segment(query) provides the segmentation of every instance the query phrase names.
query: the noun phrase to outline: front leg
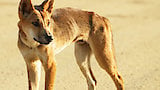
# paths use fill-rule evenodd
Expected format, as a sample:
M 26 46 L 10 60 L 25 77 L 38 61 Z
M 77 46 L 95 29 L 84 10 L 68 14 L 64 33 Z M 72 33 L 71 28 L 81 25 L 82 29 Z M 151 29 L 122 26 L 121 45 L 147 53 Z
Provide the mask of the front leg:
M 27 46 L 23 43 L 22 42 L 20 38 L 18 41 L 18 47 L 21 53 L 25 60 L 27 66 L 28 78 L 29 90 L 39 90 L 39 85 L 41 73 L 41 62 L 37 56 L 36 52 L 35 54 L 35 49 L 32 49 Z
M 28 76 L 28 85 L 29 83 L 28 87 L 29 85 L 29 90 L 39 90 L 39 85 L 41 74 L 41 68 L 42 64 L 41 66 L 41 61 L 37 59 L 39 58 L 35 56 L 34 50 L 27 49 L 27 51 L 25 51 L 26 49 L 26 47 L 23 51 L 22 49 L 21 52 L 25 60 L 27 68 Z
M 25 60 L 27 68 L 28 76 L 28 85 L 29 83 L 28 87 L 29 85 L 29 90 L 39 90 L 39 85 L 41 74 L 41 68 L 42 64 L 41 66 L 41 61 L 37 59 L 39 58 L 35 56 L 37 55 L 33 52 L 35 51 L 28 48 L 24 48 L 19 50 L 21 51 L 21 52 Z
M 27 64 L 28 80 L 29 88 L 29 90 L 39 90 L 39 85 L 41 73 L 41 64 L 40 60 L 36 60 L 38 61 L 30 62 L 26 62 Z
M 55 62 L 50 62 L 49 60 L 49 64 L 45 65 L 45 90 L 53 90 L 54 88 L 54 83 L 56 71 L 56 66 Z M 53 60 L 52 59 L 52 61 L 53 61 Z
M 39 56 L 44 67 L 45 73 L 45 90 L 54 90 L 54 83 L 56 72 L 56 62 L 54 61 L 54 57 L 53 48 L 49 46 L 43 46 L 39 47 Z

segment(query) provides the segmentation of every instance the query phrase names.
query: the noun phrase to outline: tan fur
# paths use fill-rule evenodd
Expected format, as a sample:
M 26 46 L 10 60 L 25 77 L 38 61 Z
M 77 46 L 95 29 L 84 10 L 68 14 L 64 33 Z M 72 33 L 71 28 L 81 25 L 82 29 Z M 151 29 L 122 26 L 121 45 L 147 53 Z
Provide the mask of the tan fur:
M 107 19 L 92 12 L 84 11 L 76 9 L 70 8 L 62 8 L 53 10 L 53 0 L 45 0 L 41 5 L 37 6 L 32 5 L 30 0 L 21 0 L 19 7 L 19 16 L 20 20 L 18 24 L 19 30 L 18 46 L 25 60 L 27 66 L 29 86 L 29 90 L 38 90 L 39 88 L 40 75 L 41 71 L 41 66 L 43 66 L 45 71 L 45 90 L 54 90 L 54 83 L 56 71 L 56 67 L 55 56 L 57 54 L 66 47 L 75 41 L 75 54 L 77 62 L 88 83 L 88 90 L 95 90 L 96 80 L 92 72 L 90 64 L 90 57 L 93 52 L 100 66 L 110 75 L 114 82 L 118 90 L 124 90 L 124 86 L 122 76 L 118 73 L 114 53 L 114 49 L 113 42 L 112 33 L 109 22 Z

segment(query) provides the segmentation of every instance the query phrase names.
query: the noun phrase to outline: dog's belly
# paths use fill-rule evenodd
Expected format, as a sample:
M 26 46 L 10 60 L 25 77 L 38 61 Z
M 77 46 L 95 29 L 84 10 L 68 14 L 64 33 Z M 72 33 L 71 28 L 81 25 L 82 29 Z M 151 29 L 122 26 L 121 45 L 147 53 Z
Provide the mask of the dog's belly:
M 54 51 L 55 55 L 59 53 L 65 48 L 71 44 L 69 43 L 67 44 L 66 44 L 62 46 L 56 47 L 55 49 L 55 53 Z

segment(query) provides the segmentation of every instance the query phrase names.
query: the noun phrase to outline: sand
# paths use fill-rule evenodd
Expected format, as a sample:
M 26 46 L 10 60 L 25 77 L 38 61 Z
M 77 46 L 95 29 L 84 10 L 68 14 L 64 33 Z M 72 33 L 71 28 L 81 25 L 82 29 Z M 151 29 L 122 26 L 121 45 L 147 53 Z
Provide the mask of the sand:
M 79 9 L 94 11 L 99 14 L 106 17 L 111 21 L 114 39 L 118 69 L 123 76 L 125 83 L 125 90 L 160 90 L 160 0 L 55 0 L 55 8 L 64 7 L 70 7 L 81 8 Z M 17 12 L 18 6 L 18 0 L 0 0 L 0 46 L 0 90 L 28 90 L 27 73 L 25 63 L 17 47 L 17 40 L 18 26 L 17 28 L 18 16 Z M 80 71 L 74 57 L 74 44 L 73 44 L 67 48 L 62 52 L 56 56 L 57 66 L 57 72 L 55 86 L 55 90 L 87 90 L 87 85 L 84 77 Z M 116 90 L 113 82 L 107 73 L 98 66 L 94 57 L 92 57 L 92 67 L 98 82 L 97 86 L 97 90 Z M 40 86 L 40 90 L 44 90 L 44 71 L 42 71 L 42 76 Z M 35 3 L 40 3 L 41 0 L 31 0 Z

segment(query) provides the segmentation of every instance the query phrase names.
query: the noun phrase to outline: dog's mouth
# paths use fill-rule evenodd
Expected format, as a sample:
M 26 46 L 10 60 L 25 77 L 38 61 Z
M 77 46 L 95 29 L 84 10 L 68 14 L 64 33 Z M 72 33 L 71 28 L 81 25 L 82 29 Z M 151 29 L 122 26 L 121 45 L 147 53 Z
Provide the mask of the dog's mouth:
M 35 38 L 32 38 L 37 42 L 41 44 L 46 45 L 47 45 L 53 40 L 52 37 L 48 37 L 43 40 L 39 40 Z

